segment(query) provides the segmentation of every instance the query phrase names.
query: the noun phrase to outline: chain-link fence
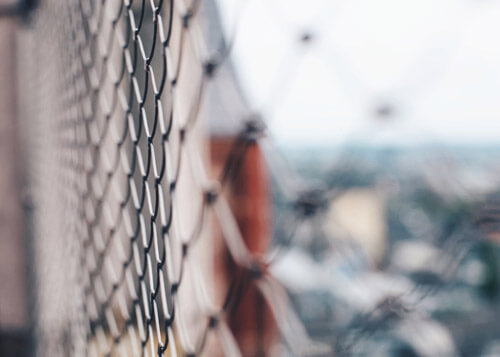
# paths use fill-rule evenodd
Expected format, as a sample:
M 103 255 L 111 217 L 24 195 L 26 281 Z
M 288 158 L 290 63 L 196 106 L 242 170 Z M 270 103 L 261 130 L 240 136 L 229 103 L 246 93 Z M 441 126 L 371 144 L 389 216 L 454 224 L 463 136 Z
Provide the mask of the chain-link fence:
M 432 152 L 385 151 L 372 157 L 374 151 L 357 147 L 324 153 L 305 150 L 281 156 L 269 130 L 295 130 L 266 120 L 289 106 L 303 67 L 316 68 L 325 76 L 339 62 L 314 45 L 328 34 L 316 33 L 311 28 L 297 31 L 286 16 L 286 5 L 270 1 L 265 15 L 244 2 L 163 0 L 139 1 L 45 0 L 28 17 L 19 36 L 20 114 L 32 211 L 35 336 L 38 355 L 278 355 L 397 355 L 452 356 L 481 349 L 465 343 L 468 330 L 463 321 L 497 306 L 498 275 L 495 251 L 481 236 L 495 237 L 495 200 L 478 213 L 477 205 L 495 189 L 484 191 L 479 199 L 456 193 L 466 191 L 458 178 L 440 166 L 451 161 Z M 240 50 L 239 31 L 266 35 L 259 26 L 270 20 L 283 28 L 293 43 L 283 59 L 274 60 L 271 54 Z M 486 260 L 491 284 L 488 303 L 482 305 L 456 274 L 484 269 Z M 240 73 L 242 62 L 268 61 L 277 73 L 262 72 L 269 92 L 247 95 L 248 79 L 256 72 Z M 383 101 L 375 107 L 374 120 L 390 127 L 396 110 L 392 104 Z M 314 10 L 313 25 L 331 21 L 338 8 L 329 3 Z M 314 82 L 305 89 L 321 99 L 328 87 Z M 420 165 L 418 175 L 396 164 L 410 161 Z M 346 70 L 341 70 L 346 89 L 355 87 Z M 453 307 L 451 300 L 458 299 L 460 314 L 452 314 Z M 485 346 L 496 339 L 485 333 L 481 341 Z M 306 102 L 310 116 L 319 113 Z M 252 11 L 260 17 L 243 19 Z M 464 268 L 464 261 L 474 268 Z
M 202 354 L 208 340 L 216 339 L 211 349 L 229 355 L 242 354 L 228 326 L 227 315 L 253 280 L 280 324 L 283 336 L 296 351 L 313 348 L 281 289 L 268 271 L 266 262 L 247 248 L 225 193 L 237 174 L 248 149 L 256 143 L 263 129 L 258 121 L 241 122 L 241 133 L 235 136 L 222 170 L 213 181 L 206 161 L 207 135 L 199 119 L 209 83 L 225 60 L 228 48 L 208 48 L 210 41 L 202 29 L 201 11 L 207 11 L 205 19 L 213 22 L 214 4 L 160 2 L 42 2 L 22 40 L 22 89 L 28 96 L 24 110 L 31 185 L 33 192 L 37 282 L 37 336 L 43 354 L 165 354 Z M 216 220 L 236 274 L 230 277 L 223 297 L 210 297 L 224 288 L 210 273 L 211 246 L 209 220 Z

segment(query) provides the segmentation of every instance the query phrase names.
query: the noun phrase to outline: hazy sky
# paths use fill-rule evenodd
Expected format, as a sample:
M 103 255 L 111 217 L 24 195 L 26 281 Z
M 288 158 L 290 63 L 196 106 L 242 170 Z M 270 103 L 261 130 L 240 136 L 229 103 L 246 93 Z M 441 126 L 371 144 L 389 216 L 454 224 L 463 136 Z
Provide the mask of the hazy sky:
M 233 31 L 238 5 L 243 4 L 238 21 L 233 60 L 243 87 L 253 106 L 264 113 L 276 140 L 285 146 L 293 143 L 327 145 L 340 144 L 350 140 L 361 140 L 365 142 L 416 143 L 426 140 L 454 143 L 473 142 L 500 142 L 500 1 L 492 0 L 227 0 L 219 0 L 227 34 Z M 384 121 L 375 118 L 375 108 L 381 104 L 391 107 L 394 114 Z M 298 40 L 305 31 L 312 35 L 312 39 L 306 46 Z

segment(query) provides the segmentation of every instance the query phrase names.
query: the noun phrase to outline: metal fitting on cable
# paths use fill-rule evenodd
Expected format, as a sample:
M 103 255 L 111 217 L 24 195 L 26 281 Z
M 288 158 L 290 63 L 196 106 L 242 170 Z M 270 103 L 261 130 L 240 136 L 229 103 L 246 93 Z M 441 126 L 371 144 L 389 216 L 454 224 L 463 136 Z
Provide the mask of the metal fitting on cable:
M 265 124 L 261 118 L 259 114 L 254 114 L 245 122 L 245 126 L 239 136 L 246 141 L 253 142 L 257 141 L 261 137 L 262 137 L 266 129 Z
M 314 188 L 300 193 L 294 204 L 294 209 L 297 214 L 304 217 L 310 217 L 316 214 L 320 211 L 325 209 L 328 203 L 325 190 L 321 188 Z

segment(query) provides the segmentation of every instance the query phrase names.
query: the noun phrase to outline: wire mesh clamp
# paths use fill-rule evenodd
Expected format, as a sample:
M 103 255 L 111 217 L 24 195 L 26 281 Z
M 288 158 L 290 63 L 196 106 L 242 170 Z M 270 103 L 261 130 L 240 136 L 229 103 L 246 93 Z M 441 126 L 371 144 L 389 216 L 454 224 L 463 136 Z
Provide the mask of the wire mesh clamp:
M 35 8 L 38 4 L 38 0 L 20 0 L 14 1 L 4 0 L 0 0 L 0 18 L 5 17 L 17 17 L 15 16 L 24 17 L 28 16 Z
M 219 322 L 219 317 L 215 315 L 211 315 L 209 319 L 208 326 L 212 329 L 216 328 Z
M 211 205 L 214 204 L 218 197 L 221 189 L 220 186 L 221 185 L 214 185 L 208 189 L 204 192 L 204 199 L 207 205 Z
M 255 142 L 265 134 L 266 128 L 265 124 L 261 117 L 257 114 L 253 114 L 244 124 L 244 128 L 239 135 L 239 139 L 244 142 Z
M 328 202 L 326 192 L 320 188 L 312 189 L 300 193 L 294 204 L 294 209 L 297 214 L 303 217 L 310 217 L 316 215 L 319 211 L 324 210 L 327 206 Z
M 300 35 L 299 39 L 302 44 L 307 44 L 311 43 L 314 38 L 314 36 L 312 32 L 305 31 Z

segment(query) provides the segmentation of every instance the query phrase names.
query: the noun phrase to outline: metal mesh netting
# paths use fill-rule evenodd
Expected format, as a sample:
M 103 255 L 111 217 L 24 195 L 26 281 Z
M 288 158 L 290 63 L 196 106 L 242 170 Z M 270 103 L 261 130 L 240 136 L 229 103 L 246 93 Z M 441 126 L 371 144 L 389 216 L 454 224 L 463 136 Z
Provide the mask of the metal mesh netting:
M 280 72 L 267 81 L 272 92 L 264 98 L 268 111 L 253 111 L 240 88 L 241 78 L 252 74 L 237 74 L 231 56 L 244 7 L 238 8 L 229 16 L 223 1 L 144 1 L 42 0 L 19 35 L 21 113 L 29 191 L 33 202 L 33 267 L 36 276 L 35 303 L 37 352 L 42 355 L 368 355 L 372 352 L 400 355 L 449 356 L 458 354 L 450 332 L 431 315 L 438 293 L 455 274 L 482 230 L 492 235 L 496 202 L 488 203 L 480 214 L 465 216 L 469 201 L 450 208 L 455 192 L 439 164 L 426 159 L 423 174 L 429 185 L 449 189 L 435 196 L 422 192 L 411 179 L 402 201 L 418 201 L 418 208 L 391 201 L 393 192 L 406 189 L 388 163 L 384 174 L 361 172 L 355 177 L 348 170 L 365 159 L 354 149 L 354 161 L 343 160 L 345 151 L 332 156 L 341 157 L 334 165 L 306 152 L 301 169 L 292 169 L 277 151 L 263 117 L 280 108 L 301 67 L 296 62 L 316 38 L 307 29 L 292 35 L 295 46 L 283 63 L 273 63 Z M 359 233 L 359 229 L 345 229 L 351 216 L 355 226 L 366 226 L 370 237 L 383 234 L 358 208 L 379 212 L 375 196 L 384 194 L 391 205 L 387 214 L 398 234 L 436 241 L 440 249 L 426 254 L 425 270 L 410 281 L 397 274 L 373 273 L 371 257 L 380 266 L 397 270 L 406 262 L 381 263 L 380 242 L 366 241 L 367 255 L 350 236 Z M 375 120 L 391 122 L 393 108 L 383 103 L 376 108 Z M 442 209 L 453 216 L 442 228 L 428 223 Z M 268 6 L 272 19 L 290 29 L 278 7 Z M 319 24 L 333 10 L 328 6 L 314 18 Z M 351 190 L 352 186 L 365 188 L 372 185 L 375 191 Z M 360 278 L 360 271 L 370 271 L 370 279 Z M 453 338 L 465 335 L 465 329 L 453 333 Z M 305 67 L 323 66 L 312 60 Z M 309 288 L 311 294 L 296 293 Z
M 206 149 L 208 143 L 198 118 L 209 83 L 229 51 L 222 38 L 215 48 L 206 48 L 211 40 L 201 33 L 200 3 L 153 1 L 149 2 L 43 1 L 21 40 L 23 91 L 31 96 L 22 110 L 29 146 L 30 185 L 33 190 L 37 289 L 37 334 L 40 352 L 47 355 L 165 354 L 199 355 L 203 352 L 208 339 L 215 335 L 216 341 L 211 353 L 241 354 L 226 321 L 226 314 L 241 296 L 252 275 L 281 327 L 283 335 L 295 351 L 314 349 L 298 319 L 290 308 L 283 290 L 267 272 L 266 263 L 247 249 L 224 192 L 235 176 L 248 148 L 256 143 L 263 129 L 258 119 L 235 124 L 241 127 L 217 181 L 209 179 Z M 226 293 L 214 292 L 214 279 L 209 272 L 211 248 L 206 226 L 207 217 L 217 220 L 226 247 L 234 263 L 242 271 L 238 278 L 228 284 Z M 204 6 L 205 11 L 215 11 L 213 4 Z M 222 295 L 214 301 L 209 296 Z

